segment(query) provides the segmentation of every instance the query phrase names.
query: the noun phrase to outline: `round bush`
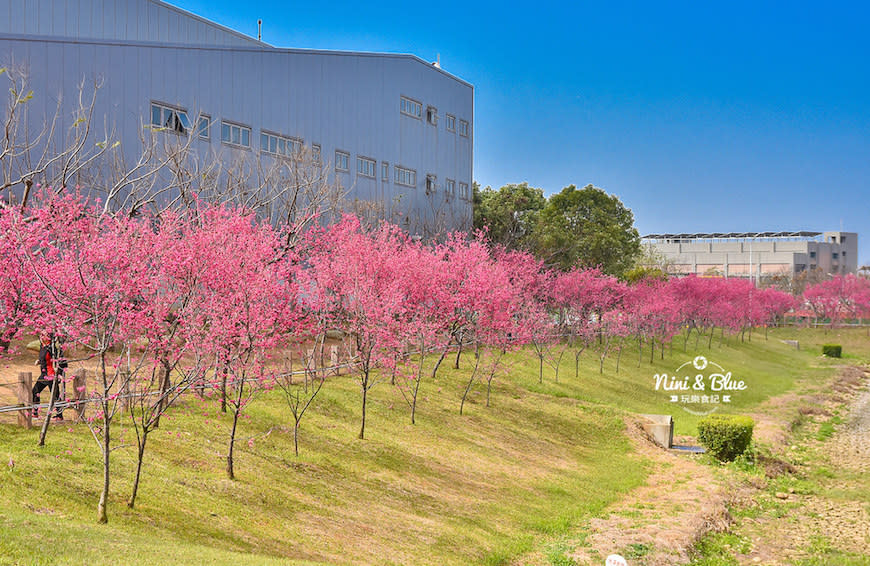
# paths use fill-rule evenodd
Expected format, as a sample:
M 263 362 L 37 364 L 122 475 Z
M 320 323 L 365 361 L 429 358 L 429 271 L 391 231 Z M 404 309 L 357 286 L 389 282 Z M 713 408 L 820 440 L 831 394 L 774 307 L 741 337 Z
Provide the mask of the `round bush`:
M 750 443 L 754 426 L 754 422 L 750 417 L 737 415 L 721 415 L 715 414 L 702 418 L 698 424 L 698 439 L 708 452 L 721 461 L 729 461 L 733 460 L 747 449 Z
M 842 353 L 842 346 L 838 344 L 824 344 L 822 347 L 822 352 L 824 356 L 829 357 L 836 358 L 840 358 Z

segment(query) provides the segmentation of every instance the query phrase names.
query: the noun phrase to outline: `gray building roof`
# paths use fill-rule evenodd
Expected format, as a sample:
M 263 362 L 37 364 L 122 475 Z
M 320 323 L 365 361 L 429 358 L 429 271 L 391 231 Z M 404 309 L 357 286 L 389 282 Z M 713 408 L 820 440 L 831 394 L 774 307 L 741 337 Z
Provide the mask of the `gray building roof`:
M 672 233 L 650 234 L 642 236 L 642 239 L 677 239 L 681 240 L 702 239 L 737 239 L 760 238 L 813 238 L 822 235 L 822 232 L 808 231 L 768 231 L 764 232 L 726 232 L 704 233 Z

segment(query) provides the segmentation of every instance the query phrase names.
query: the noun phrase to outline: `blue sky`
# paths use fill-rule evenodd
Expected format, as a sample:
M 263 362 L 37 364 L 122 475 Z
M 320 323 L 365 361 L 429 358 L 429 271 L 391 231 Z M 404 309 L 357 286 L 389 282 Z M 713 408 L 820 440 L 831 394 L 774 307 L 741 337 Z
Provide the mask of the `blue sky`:
M 551 194 L 570 184 L 581 186 L 591 183 L 619 196 L 633 210 L 639 232 L 786 230 L 843 230 L 859 232 L 861 263 L 870 264 L 870 32 L 870 3 L 668 2 L 554 2 L 479 4 L 464 2 L 382 2 L 378 3 L 197 0 L 176 0 L 172 4 L 255 37 L 258 17 L 264 19 L 264 42 L 283 47 L 412 53 L 432 62 L 439 53 L 443 68 L 475 85 L 475 181 L 494 187 L 524 181 Z

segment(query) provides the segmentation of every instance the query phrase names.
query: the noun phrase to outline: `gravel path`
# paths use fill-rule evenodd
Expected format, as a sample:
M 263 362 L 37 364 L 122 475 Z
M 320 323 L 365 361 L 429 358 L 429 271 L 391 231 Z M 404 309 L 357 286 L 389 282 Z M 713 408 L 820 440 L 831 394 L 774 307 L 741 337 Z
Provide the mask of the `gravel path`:
M 853 403 L 849 415 L 836 433 L 829 441 L 828 454 L 832 465 L 840 468 L 865 472 L 870 471 L 870 389 L 866 389 Z
M 826 479 L 810 480 L 820 483 L 808 493 L 786 494 L 787 500 L 777 502 L 784 505 L 782 515 L 774 516 L 767 514 L 743 521 L 736 531 L 752 540 L 752 552 L 736 556 L 740 565 L 789 566 L 809 557 L 807 551 L 822 540 L 833 548 L 847 553 L 861 564 L 866 564 L 868 543 L 870 539 L 870 511 L 864 495 L 870 485 L 867 474 L 870 469 L 870 377 L 858 368 L 845 368 L 828 395 L 838 403 L 848 401 L 849 412 L 832 437 L 824 441 L 809 440 L 811 459 L 807 472 L 816 467 L 828 469 Z M 757 497 L 768 506 L 778 501 L 763 492 Z M 815 559 L 825 559 L 823 554 L 816 554 Z

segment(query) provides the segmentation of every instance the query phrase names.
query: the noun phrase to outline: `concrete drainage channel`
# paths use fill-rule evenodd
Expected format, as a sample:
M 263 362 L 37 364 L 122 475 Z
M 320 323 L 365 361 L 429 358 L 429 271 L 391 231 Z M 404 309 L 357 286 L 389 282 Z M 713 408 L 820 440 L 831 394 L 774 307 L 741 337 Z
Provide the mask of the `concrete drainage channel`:
M 697 446 L 679 445 L 673 445 L 670 450 L 680 453 L 698 454 L 702 454 L 707 451 L 702 447 Z
M 641 426 L 648 436 L 657 444 L 663 448 L 679 453 L 697 454 L 701 454 L 705 452 L 704 448 L 697 446 L 677 445 L 673 445 L 674 418 L 670 415 L 643 414 L 639 415 L 643 420 Z

